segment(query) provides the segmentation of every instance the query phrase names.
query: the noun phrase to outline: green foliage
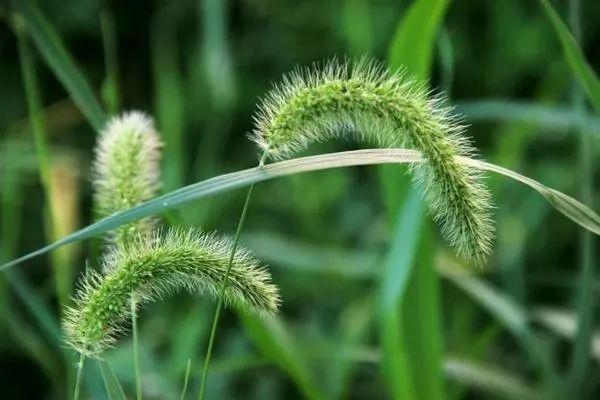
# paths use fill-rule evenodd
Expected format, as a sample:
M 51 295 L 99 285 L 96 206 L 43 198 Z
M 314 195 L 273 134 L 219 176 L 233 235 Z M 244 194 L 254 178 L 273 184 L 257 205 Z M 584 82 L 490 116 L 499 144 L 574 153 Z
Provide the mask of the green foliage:
M 386 398 L 402 393 L 404 377 L 410 376 L 415 398 L 459 400 L 469 398 L 596 398 L 599 392 L 593 312 L 597 307 L 593 236 L 552 212 L 550 206 L 511 181 L 516 180 L 538 191 L 561 213 L 591 232 L 600 233 L 600 218 L 594 211 L 598 118 L 583 100 L 596 106 L 598 60 L 593 39 L 599 34 L 598 5 L 594 1 L 486 2 L 452 2 L 447 0 L 369 1 L 243 2 L 242 7 L 220 0 L 152 2 L 137 10 L 115 3 L 14 0 L 0 6 L 0 88 L 4 98 L 0 110 L 0 183 L 1 216 L 0 252 L 3 264 L 20 253 L 45 247 L 7 265 L 28 261 L 21 269 L 3 270 L 0 278 L 0 367 L 4 368 L 3 393 L 6 398 L 68 397 L 75 373 L 73 352 L 61 344 L 60 313 L 52 286 L 59 274 L 73 280 L 68 268 L 49 268 L 58 254 L 71 250 L 76 264 L 98 266 L 97 241 L 48 253 L 62 245 L 106 234 L 115 252 L 114 230 L 139 227 L 154 237 L 161 216 L 171 224 L 202 225 L 211 229 L 230 230 L 242 192 L 233 190 L 262 181 L 247 219 L 249 230 L 240 240 L 273 266 L 286 305 L 277 319 L 244 317 L 246 331 L 225 311 L 219 325 L 207 397 L 262 399 L 309 397 L 340 398 Z M 384 59 L 392 72 L 402 68 L 432 88 L 443 88 L 470 127 L 469 134 L 490 164 L 462 157 L 457 162 L 492 175 L 488 183 L 496 198 L 499 242 L 485 264 L 490 273 L 464 269 L 432 231 L 424 215 L 397 214 L 416 199 L 400 163 L 419 164 L 426 161 L 419 152 L 395 148 L 329 153 L 341 145 L 333 142 L 310 145 L 320 156 L 287 160 L 243 170 L 257 159 L 243 133 L 250 129 L 249 116 L 271 80 L 294 65 L 330 58 L 335 54 Z M 123 340 L 81 370 L 81 398 L 123 399 L 142 383 L 145 398 L 178 398 L 189 376 L 188 396 L 197 391 L 211 303 L 188 296 L 184 292 L 144 306 L 134 344 L 144 380 L 132 368 L 131 341 Z M 102 220 L 90 224 L 93 191 L 89 191 L 91 145 L 107 119 L 123 107 L 152 108 L 165 146 L 161 187 L 165 194 L 129 208 L 102 213 Z M 58 215 L 77 215 L 77 219 L 47 246 L 47 219 L 32 138 L 44 124 L 53 186 L 74 201 L 57 201 Z M 31 43 L 29 61 L 45 63 L 29 75 L 40 85 L 34 120 L 28 121 L 21 64 L 14 27 Z M 387 163 L 382 179 L 372 179 L 371 168 L 326 169 Z M 71 182 L 54 174 L 67 156 L 75 179 Z M 546 302 L 562 312 L 538 315 Z M 387 290 L 386 313 L 381 312 L 380 289 Z M 581 94 L 569 87 L 573 76 L 579 83 Z M 565 195 L 580 190 L 581 203 Z M 576 265 L 585 266 L 577 278 Z M 10 146 L 17 138 L 24 146 Z M 115 271 L 99 271 L 101 278 Z
M 93 127 L 98 130 L 103 126 L 106 116 L 85 78 L 66 49 L 64 44 L 56 31 L 36 5 L 29 1 L 14 1 L 18 15 L 22 20 L 26 30 L 33 40 L 46 63 L 52 70 L 80 108 Z
M 548 18 L 549 18 L 560 41 L 565 58 L 575 77 L 589 98 L 596 110 L 600 110 L 600 80 L 585 58 L 575 39 L 567 27 L 553 8 L 548 0 L 540 0 Z

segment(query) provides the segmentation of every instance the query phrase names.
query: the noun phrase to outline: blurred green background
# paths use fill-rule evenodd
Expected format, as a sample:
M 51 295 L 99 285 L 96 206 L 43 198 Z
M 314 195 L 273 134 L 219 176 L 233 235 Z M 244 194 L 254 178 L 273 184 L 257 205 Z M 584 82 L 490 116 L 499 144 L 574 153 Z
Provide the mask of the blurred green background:
M 523 173 L 599 209 L 597 163 L 600 123 L 565 53 L 545 1 L 490 0 L 340 1 L 209 0 L 149 1 L 26 1 L 0 2 L 0 260 L 5 262 L 83 227 L 94 221 L 89 171 L 97 132 L 106 115 L 137 108 L 153 115 L 164 139 L 163 193 L 203 179 L 256 165 L 258 149 L 247 139 L 257 102 L 284 73 L 316 61 L 367 55 L 428 80 L 434 90 L 446 92 L 469 126 L 469 133 L 484 159 Z M 268 264 L 285 301 L 276 319 L 260 319 L 227 311 L 220 323 L 206 397 L 213 399 L 363 399 L 598 398 L 600 394 L 600 333 L 594 331 L 599 282 L 595 274 L 598 240 L 553 210 L 539 195 L 512 181 L 490 175 L 487 181 L 494 194 L 497 238 L 493 255 L 483 269 L 467 268 L 439 238 L 439 232 L 407 186 L 404 167 L 364 167 L 311 173 L 278 179 L 257 185 L 241 241 Z M 71 245 L 1 273 L 0 282 L 0 381 L 3 399 L 53 399 L 71 396 L 76 357 L 61 340 L 60 315 L 81 273 L 96 266 L 101 242 L 93 240 Z M 179 398 L 188 359 L 191 366 L 189 398 L 196 397 L 214 301 L 182 293 L 145 307 L 140 316 L 141 364 L 145 399 Z M 133 394 L 130 334 L 100 362 L 86 362 L 82 397 L 98 399 L 118 397 L 117 379 L 130 399 Z M 196 226 L 233 234 L 246 190 L 238 190 L 185 205 L 162 216 L 167 224 Z M 600 2 L 593 0 L 552 1 L 551 5 L 578 42 L 592 70 L 600 70 Z M 305 154 L 356 148 L 356 143 L 345 142 L 314 145 Z

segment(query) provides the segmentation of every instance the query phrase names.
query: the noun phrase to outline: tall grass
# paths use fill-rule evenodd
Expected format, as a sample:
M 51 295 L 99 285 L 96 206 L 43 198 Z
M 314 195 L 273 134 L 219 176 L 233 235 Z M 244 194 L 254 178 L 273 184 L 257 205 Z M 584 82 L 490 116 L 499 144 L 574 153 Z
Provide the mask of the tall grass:
M 92 24 L 70 25 L 68 11 L 59 19 L 49 5 L 20 0 L 0 9 L 6 21 L 18 21 L 17 37 L 23 87 L 15 91 L 29 111 L 17 113 L 9 106 L 0 113 L 0 127 L 10 127 L 0 143 L 2 275 L 0 301 L 7 317 L 0 319 L 0 336 L 9 339 L 0 351 L 23 354 L 45 374 L 57 396 L 64 397 L 76 385 L 81 397 L 123 399 L 129 391 L 160 397 L 184 397 L 200 384 L 205 397 L 278 398 L 297 395 L 312 399 L 381 396 L 396 398 L 467 398 L 482 393 L 509 398 L 546 398 L 550 396 L 595 396 L 599 383 L 593 371 L 594 244 L 600 228 L 594 183 L 600 85 L 591 56 L 586 60 L 583 48 L 588 31 L 595 34 L 589 5 L 571 0 L 568 26 L 561 17 L 563 10 L 544 0 L 535 5 L 468 5 L 437 0 L 416 0 L 402 5 L 345 0 L 342 8 L 310 3 L 272 9 L 208 0 L 155 6 L 148 14 L 152 22 L 130 21 L 122 8 L 103 6 Z M 344 168 L 344 175 L 324 171 L 348 166 L 424 163 L 423 155 L 414 151 L 377 149 L 335 152 L 347 144 L 319 144 L 310 150 L 322 153 L 233 172 L 254 155 L 241 133 L 250 129 L 250 110 L 281 72 L 337 53 L 387 58 L 390 69 L 401 67 L 451 94 L 482 151 L 495 165 L 461 157 L 461 165 L 487 172 L 496 201 L 499 243 L 485 270 L 469 270 L 443 246 L 402 166 L 383 165 L 377 185 L 358 168 Z M 285 301 L 281 316 L 264 318 L 239 313 L 240 325 L 221 311 L 230 262 L 217 286 L 216 317 L 210 322 L 209 302 L 178 296 L 148 307 L 135 321 L 132 348 L 124 338 L 101 362 L 88 360 L 75 377 L 76 360 L 65 353 L 53 297 L 44 285 L 46 275 L 55 281 L 58 303 L 70 303 L 74 259 L 92 269 L 74 249 L 61 246 L 93 238 L 153 215 L 176 225 L 202 225 L 231 231 L 227 216 L 237 217 L 231 190 L 260 183 L 251 208 L 248 194 L 228 258 L 234 259 L 238 240 L 271 264 Z M 132 105 L 153 108 L 165 136 L 164 189 L 161 196 L 102 219 L 77 230 L 79 205 L 89 206 L 85 183 L 79 187 L 78 174 L 85 179 L 90 137 L 105 124 L 106 117 Z M 31 199 L 43 197 L 48 229 L 45 247 L 34 229 L 43 220 Z M 481 14 L 470 14 L 472 10 L 494 10 L 485 30 L 471 26 Z M 132 349 L 144 372 L 143 386 L 130 362 Z M 533 50 L 542 36 L 549 46 L 544 56 Z M 551 204 L 515 185 L 512 179 L 534 189 Z M 13 140 L 18 135 L 34 143 L 25 150 Z M 147 32 L 149 53 L 135 42 Z M 552 207 L 579 225 L 564 225 Z M 54 267 L 49 274 L 42 267 L 45 253 Z M 576 84 L 567 97 L 568 75 L 570 70 Z M 284 177 L 322 169 L 294 181 Z M 539 16 L 521 27 L 526 12 Z M 581 179 L 573 180 L 574 153 Z M 82 114 L 90 127 L 74 126 Z M 98 44 L 82 51 L 81 43 L 92 40 Z M 27 166 L 27 155 L 35 148 L 36 159 Z M 508 46 L 514 32 L 523 38 Z M 548 187 L 512 170 L 536 177 Z M 581 203 L 563 193 L 578 193 Z M 143 35 L 132 33 L 144 23 Z M 86 25 L 88 34 L 74 37 Z

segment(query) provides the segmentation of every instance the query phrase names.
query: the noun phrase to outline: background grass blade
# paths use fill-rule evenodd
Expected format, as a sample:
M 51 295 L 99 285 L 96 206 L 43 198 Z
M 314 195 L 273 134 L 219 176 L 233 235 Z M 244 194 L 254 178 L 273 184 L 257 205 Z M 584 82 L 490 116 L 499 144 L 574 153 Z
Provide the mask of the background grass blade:
M 575 77 L 585 92 L 597 111 L 600 111 L 600 80 L 593 70 L 587 62 L 576 40 L 563 22 L 558 14 L 553 8 L 548 0 L 539 0 L 547 16 L 550 20 L 559 39 L 562 47 L 565 58 Z
M 447 377 L 454 380 L 461 382 L 471 387 L 479 389 L 487 393 L 499 395 L 503 398 L 519 399 L 524 400 L 531 400 L 544 398 L 531 388 L 519 378 L 506 371 L 501 370 L 497 367 L 471 361 L 457 357 L 446 357 L 444 364 L 444 370 Z
M 480 99 L 475 101 L 463 102 L 457 102 L 456 107 L 458 112 L 466 116 L 470 122 L 489 121 L 496 121 L 504 123 L 511 122 L 523 122 L 535 124 L 544 129 L 544 132 L 550 132 L 558 130 L 571 130 L 581 124 L 583 118 L 585 125 L 592 129 L 582 133 L 596 137 L 600 137 L 600 118 L 588 115 L 582 116 L 570 108 L 562 106 L 553 106 L 519 101 L 495 99 Z
M 104 54 L 104 61 L 105 77 L 101 87 L 102 98 L 109 114 L 116 114 L 120 108 L 119 68 L 118 61 L 118 45 L 117 30 L 112 12 L 108 8 L 104 8 L 100 13 L 100 25 Z
M 588 232 L 580 232 L 579 262 L 580 268 L 580 286 L 574 294 L 577 310 L 577 339 L 574 344 L 570 362 L 569 381 L 571 393 L 575 396 L 584 397 L 589 397 L 591 393 L 586 383 L 589 377 L 592 330 L 594 321 L 595 299 L 593 284 L 595 278 L 594 263 L 595 265 L 594 237 Z M 580 188 L 582 201 L 592 205 L 594 194 L 593 188 L 594 178 L 593 154 L 594 143 L 585 132 L 589 129 L 584 122 L 586 108 L 582 92 L 579 86 L 575 85 L 572 89 L 571 99 L 573 110 L 577 114 L 579 123 L 574 131 L 579 137 L 578 159 L 581 179 Z M 581 44 L 583 40 L 583 34 L 580 21 L 581 5 L 579 0 L 569 0 L 569 19 L 575 44 Z
M 420 79 L 428 79 L 430 75 L 436 36 L 449 4 L 449 0 L 416 0 L 410 6 L 404 15 L 402 20 L 399 24 L 390 47 L 388 61 L 390 66 L 395 69 L 403 65 L 411 74 L 413 74 Z
M 296 385 L 305 398 L 312 400 L 316 400 L 324 398 L 312 375 L 304 360 L 303 353 L 298 349 L 294 340 L 281 321 L 274 317 L 267 317 L 261 318 L 247 314 L 243 314 L 242 319 L 245 328 L 253 342 L 261 351 L 261 353 L 270 359 L 290 376 L 294 381 Z
M 103 380 L 106 392 L 107 398 L 110 400 L 126 400 L 125 394 L 114 372 L 110 367 L 108 363 L 104 360 L 98 360 L 97 363 L 99 369 Z
M 177 29 L 187 5 L 183 2 L 174 2 L 164 6 L 153 19 L 151 35 L 152 51 L 152 67 L 155 86 L 155 109 L 158 126 L 165 143 L 164 149 L 163 188 L 167 191 L 173 190 L 184 184 L 184 167 L 186 163 L 183 139 L 183 134 L 187 118 L 185 107 L 185 95 L 183 78 L 177 63 L 179 57 L 177 45 Z
M 405 336 L 405 328 L 403 318 L 403 313 L 399 312 L 408 284 L 415 261 L 418 246 L 418 242 L 421 238 L 423 221 L 423 203 L 417 196 L 416 192 L 412 191 L 401 212 L 396 225 L 397 229 L 390 247 L 390 251 L 381 278 L 381 283 L 378 303 L 380 324 L 380 342 L 383 349 L 382 369 L 394 399 L 414 399 L 418 398 L 415 378 L 413 376 L 414 367 L 411 363 L 411 357 Z
M 430 237 L 431 221 L 425 221 L 425 208 L 415 189 L 409 184 L 407 176 L 391 166 L 383 166 L 382 171 L 382 196 L 386 202 L 390 225 L 393 229 L 404 233 L 406 243 L 412 245 L 414 250 L 404 247 L 402 255 L 392 248 L 388 260 L 388 272 L 398 268 L 405 268 L 408 279 L 406 290 L 400 289 L 394 311 L 389 303 L 382 327 L 384 352 L 388 367 L 393 367 L 390 372 L 385 366 L 394 399 L 441 399 L 445 397 L 442 376 L 442 354 L 443 348 L 440 318 L 439 289 L 438 277 L 431 265 L 431 248 L 433 244 Z M 421 80 L 427 81 L 430 77 L 438 33 L 450 2 L 446 0 L 414 0 L 401 18 L 388 51 L 388 66 L 393 70 L 404 68 L 410 74 Z M 416 226 L 424 226 L 412 232 L 404 230 L 404 224 L 415 217 L 421 220 Z M 399 203 L 407 208 L 402 212 L 408 221 L 397 220 Z M 386 285 L 403 284 L 385 276 Z
M 126 210 L 102 219 L 61 239 L 1 266 L 0 270 L 4 270 L 18 264 L 67 244 L 93 237 L 124 224 L 144 217 L 161 213 L 185 203 L 252 184 L 284 176 L 305 172 L 362 165 L 369 165 L 423 162 L 420 153 L 416 151 L 403 149 L 365 149 L 303 157 L 252 168 L 219 176 L 181 188 Z M 479 169 L 495 172 L 520 182 L 532 188 L 542 195 L 551 205 L 574 222 L 594 233 L 600 235 L 600 216 L 583 204 L 559 191 L 549 188 L 534 180 L 502 167 L 481 161 L 461 157 L 461 162 Z
M 24 20 L 26 30 L 33 40 L 48 66 L 53 72 L 64 87 L 95 130 L 100 130 L 104 125 L 105 115 L 92 90 L 70 55 L 57 32 L 35 4 L 26 0 L 16 0 L 14 3 L 19 16 Z

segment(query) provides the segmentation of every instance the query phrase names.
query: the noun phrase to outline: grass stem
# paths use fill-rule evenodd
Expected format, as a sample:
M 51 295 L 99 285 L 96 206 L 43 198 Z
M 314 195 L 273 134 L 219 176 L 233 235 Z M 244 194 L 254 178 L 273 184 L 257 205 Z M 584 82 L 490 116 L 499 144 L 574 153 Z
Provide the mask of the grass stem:
M 221 285 L 219 296 L 212 323 L 210 335 L 203 367 L 199 397 L 200 400 L 204 400 L 205 397 L 206 381 L 214 344 L 218 323 L 223 305 L 224 293 L 226 289 L 227 281 L 234 259 L 241 231 L 244 223 L 254 187 L 254 183 L 249 187 L 243 207 L 243 208 L 236 230 L 226 272 Z M 259 162 L 259 167 L 264 165 L 269 150 L 265 150 Z
M 184 400 L 187 390 L 189 378 L 191 367 L 191 359 L 188 358 L 184 382 L 181 393 L 180 398 L 180 400 Z
M 79 398 L 81 381 L 83 368 L 85 359 L 85 355 L 81 352 L 78 364 L 76 378 L 74 392 L 73 399 L 76 400 Z
M 130 305 L 131 303 L 131 319 L 133 338 L 133 356 L 134 372 L 136 392 L 136 400 L 142 400 L 142 390 L 140 370 L 139 361 L 139 343 L 138 339 L 136 299 L 132 295 Z

